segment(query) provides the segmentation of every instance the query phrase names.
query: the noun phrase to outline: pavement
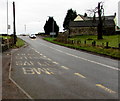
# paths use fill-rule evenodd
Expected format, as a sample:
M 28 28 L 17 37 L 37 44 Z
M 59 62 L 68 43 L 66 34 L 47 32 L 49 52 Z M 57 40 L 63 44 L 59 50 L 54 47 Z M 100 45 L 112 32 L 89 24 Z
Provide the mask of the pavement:
M 15 100 L 16 101 L 17 99 L 21 100 L 19 99 L 28 99 L 28 98 L 15 84 L 10 80 L 9 75 L 9 71 L 11 63 L 11 53 L 16 51 L 16 49 L 12 49 L 14 50 L 10 50 L 3 52 L 0 56 L 0 58 L 1 62 L 0 60 L 1 64 L 0 62 L 1 68 L 2 70 L 0 72 L 2 72 L 0 75 L 1 75 L 0 78 L 1 76 L 0 81 L 2 78 L 2 83 L 1 81 L 2 85 L 2 91 L 1 89 L 2 95 L 1 94 L 2 101 L 10 101 L 11 99 L 11 101 Z
M 118 99 L 118 72 L 119 70 L 118 65 L 118 61 L 116 60 L 106 58 L 89 54 L 60 46 L 47 42 L 41 39 L 37 38 L 33 40 L 29 38 L 27 36 L 25 37 L 20 37 L 24 40 L 30 45 L 28 46 L 24 48 L 24 47 L 12 54 L 11 74 L 11 78 L 14 82 L 17 87 L 30 99 Z

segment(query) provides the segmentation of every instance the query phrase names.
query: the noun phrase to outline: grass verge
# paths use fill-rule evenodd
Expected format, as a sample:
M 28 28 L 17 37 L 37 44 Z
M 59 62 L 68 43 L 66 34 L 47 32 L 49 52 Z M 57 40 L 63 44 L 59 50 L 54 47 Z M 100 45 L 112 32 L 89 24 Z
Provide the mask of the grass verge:
M 17 37 L 17 41 L 15 45 L 11 47 L 14 48 L 19 48 L 25 45 L 25 43 L 22 39 L 18 38 Z
M 6 39 L 10 39 L 12 37 L 10 36 L 1 36 L 0 34 L 0 38 Z
M 98 40 L 96 35 L 84 35 L 80 36 L 76 36 L 72 38 L 68 38 L 71 40 L 80 40 L 83 44 L 86 39 L 86 44 L 92 44 L 93 40 L 94 42 L 95 40 L 97 45 L 102 45 L 102 42 L 105 46 L 106 42 L 108 42 L 110 47 L 118 47 L 120 35 L 113 35 L 107 36 L 103 35 L 103 39 L 102 40 Z
M 69 44 L 65 44 L 60 42 L 54 41 L 55 38 L 50 38 L 46 37 L 48 38 L 44 38 L 44 40 L 54 43 L 60 45 L 71 48 L 79 50 L 83 50 L 88 52 L 95 53 L 105 56 L 112 57 L 110 58 L 120 59 L 120 50 L 119 49 L 115 49 L 109 48 L 108 49 L 100 47 L 95 47 L 87 45 L 82 44 L 78 46 L 78 45 Z

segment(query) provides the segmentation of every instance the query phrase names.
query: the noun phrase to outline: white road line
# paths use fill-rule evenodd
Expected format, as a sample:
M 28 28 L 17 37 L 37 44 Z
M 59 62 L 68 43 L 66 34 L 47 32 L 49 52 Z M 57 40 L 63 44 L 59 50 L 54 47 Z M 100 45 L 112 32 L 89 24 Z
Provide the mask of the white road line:
M 64 52 L 58 49 L 56 49 L 52 47 L 50 47 L 46 45 L 39 43 L 42 45 L 55 50 L 68 55 L 70 56 L 74 56 L 73 57 L 81 59 L 89 62 L 103 66 L 114 70 L 120 71 L 120 69 L 116 67 L 111 66 L 98 62 L 94 61 L 84 58 L 74 55 L 70 53 Z

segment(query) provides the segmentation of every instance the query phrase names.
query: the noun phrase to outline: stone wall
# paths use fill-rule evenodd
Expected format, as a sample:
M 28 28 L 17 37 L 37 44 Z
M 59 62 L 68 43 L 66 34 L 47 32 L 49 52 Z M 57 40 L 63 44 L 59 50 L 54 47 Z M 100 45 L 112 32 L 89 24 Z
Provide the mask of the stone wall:
M 71 36 L 78 35 L 97 35 L 97 27 L 71 27 L 69 31 L 69 35 Z M 115 33 L 115 27 L 104 27 L 103 30 L 103 35 L 114 35 Z
M 97 35 L 97 27 L 71 27 L 69 31 L 70 31 L 70 36 L 77 35 Z

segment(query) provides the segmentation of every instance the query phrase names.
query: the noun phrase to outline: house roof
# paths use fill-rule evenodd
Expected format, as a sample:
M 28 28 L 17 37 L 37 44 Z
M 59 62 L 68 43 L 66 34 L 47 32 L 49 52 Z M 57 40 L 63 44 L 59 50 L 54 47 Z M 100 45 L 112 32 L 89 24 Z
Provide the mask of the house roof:
M 78 14 L 78 16 L 73 20 L 76 21 L 83 21 L 84 20 L 82 16 Z
M 99 17 L 96 17 L 94 22 L 93 20 L 93 17 L 87 17 L 89 16 L 84 17 L 83 15 L 78 14 L 78 16 L 73 20 L 75 21 L 71 21 L 69 24 L 70 27 L 97 27 L 99 22 Z M 103 25 L 106 26 L 115 26 L 115 24 L 114 20 L 116 16 L 116 12 L 114 15 L 108 16 L 104 16 L 104 20 Z
M 78 21 L 87 20 L 91 20 L 91 18 L 89 17 L 85 17 L 82 15 L 78 14 L 78 15 L 74 20 L 74 21 Z
M 69 24 L 70 27 L 97 27 L 99 22 L 99 20 L 94 21 L 92 20 L 85 20 L 83 21 L 71 21 Z M 115 22 L 112 20 L 105 20 L 103 25 L 106 26 L 115 26 Z
M 114 20 L 115 16 L 113 15 L 111 16 L 104 16 L 105 20 Z M 99 17 L 96 17 L 96 20 L 99 20 Z
M 82 18 L 83 20 L 93 20 L 93 17 L 89 17 L 87 16 L 85 17 L 82 15 L 81 14 L 78 14 L 78 16 L 74 19 L 74 21 L 81 21 Z M 114 18 L 116 17 L 116 14 L 113 15 L 110 15 L 110 16 L 104 16 L 105 20 L 114 20 Z M 97 17 L 94 19 L 99 20 L 99 17 Z M 81 19 L 77 19 L 77 18 L 81 18 Z M 77 20 L 76 19 L 77 19 Z

